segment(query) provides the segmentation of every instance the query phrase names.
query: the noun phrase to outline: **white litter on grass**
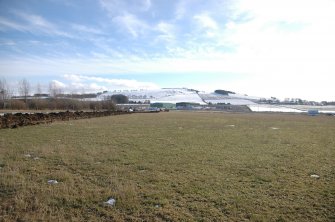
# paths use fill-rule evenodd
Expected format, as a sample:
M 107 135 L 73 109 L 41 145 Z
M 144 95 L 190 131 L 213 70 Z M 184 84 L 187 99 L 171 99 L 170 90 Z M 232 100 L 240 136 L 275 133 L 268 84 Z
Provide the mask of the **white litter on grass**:
M 235 127 L 235 125 L 227 125 L 227 127 Z
M 315 174 L 310 175 L 311 178 L 316 178 L 316 179 L 320 178 L 320 176 Z
M 24 156 L 28 158 L 32 157 L 31 154 L 25 154 Z
M 161 207 L 158 203 L 157 205 L 156 203 L 155 208 L 157 208 Z
M 116 200 L 112 198 L 111 198 L 107 201 L 103 203 L 110 206 L 114 206 L 116 202 Z
M 56 180 L 48 180 L 48 184 L 58 184 L 58 181 Z
M 271 127 L 271 129 L 276 130 L 280 129 L 276 127 Z

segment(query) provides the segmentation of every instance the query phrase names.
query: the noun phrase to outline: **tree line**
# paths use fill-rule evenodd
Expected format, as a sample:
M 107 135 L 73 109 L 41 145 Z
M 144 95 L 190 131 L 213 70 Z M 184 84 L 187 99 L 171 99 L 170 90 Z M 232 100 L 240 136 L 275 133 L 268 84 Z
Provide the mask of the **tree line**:
M 102 101 L 85 101 L 84 98 L 93 98 L 99 94 L 64 94 L 62 88 L 58 86 L 53 82 L 49 82 L 48 93 L 43 92 L 40 84 L 38 83 L 33 93 L 33 88 L 29 81 L 25 79 L 20 80 L 17 85 L 17 88 L 10 87 L 5 78 L 0 78 L 0 109 L 25 110 L 25 109 L 34 110 L 115 110 L 115 99 L 109 98 Z

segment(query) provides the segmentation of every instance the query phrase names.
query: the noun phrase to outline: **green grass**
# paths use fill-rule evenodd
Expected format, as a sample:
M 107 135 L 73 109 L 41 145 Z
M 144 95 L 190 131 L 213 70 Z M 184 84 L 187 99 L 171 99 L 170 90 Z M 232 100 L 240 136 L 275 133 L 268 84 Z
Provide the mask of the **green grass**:
M 335 221 L 335 118 L 324 116 L 311 117 L 302 115 L 264 114 L 239 114 L 188 112 L 172 112 L 168 113 L 124 115 L 64 122 L 13 129 L 0 130 L 0 221 L 191 221 Z M 110 207 L 102 204 L 110 197 L 116 198 L 116 206 Z M 46 182 L 50 179 L 56 179 L 60 184 L 50 185 Z M 320 175 L 320 179 L 310 178 L 311 173 Z M 24 155 L 31 154 L 31 158 Z

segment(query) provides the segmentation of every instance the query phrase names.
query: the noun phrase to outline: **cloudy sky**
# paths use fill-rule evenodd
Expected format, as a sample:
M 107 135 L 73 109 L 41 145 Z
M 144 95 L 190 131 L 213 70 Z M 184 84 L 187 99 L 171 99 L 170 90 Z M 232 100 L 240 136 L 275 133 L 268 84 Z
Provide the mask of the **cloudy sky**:
M 188 87 L 209 91 L 220 88 L 250 95 L 267 97 L 274 96 L 281 98 L 291 97 L 313 100 L 335 100 L 335 0 L 141 0 L 0 0 L 0 77 L 5 78 L 12 86 L 24 77 L 34 86 L 38 83 L 46 87 L 52 80 L 67 91 L 77 92 L 122 89 L 146 89 L 166 87 Z

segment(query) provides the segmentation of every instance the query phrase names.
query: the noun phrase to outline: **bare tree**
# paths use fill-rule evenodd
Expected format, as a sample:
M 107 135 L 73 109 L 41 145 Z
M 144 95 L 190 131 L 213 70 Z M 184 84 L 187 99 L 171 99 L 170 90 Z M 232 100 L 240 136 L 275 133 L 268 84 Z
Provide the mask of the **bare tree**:
M 36 91 L 35 91 L 33 103 L 32 103 L 30 108 L 34 108 L 34 109 L 38 110 L 42 107 L 41 106 L 42 103 L 40 98 L 42 95 L 42 90 L 41 85 L 42 84 L 38 83 L 36 85 Z
M 54 82 L 50 82 L 49 85 L 49 93 L 50 97 L 56 97 L 57 95 L 57 87 L 55 83 Z
M 7 81 L 6 83 L 6 79 L 2 78 L 1 80 L 0 78 L 0 108 L 6 108 L 6 100 L 7 100 L 9 95 Z
M 51 97 L 55 97 L 55 99 L 58 95 L 62 94 L 62 88 L 59 86 L 58 86 L 56 82 L 52 81 L 49 84 L 49 93 Z
M 42 93 L 42 91 L 41 84 L 39 83 L 37 83 L 36 88 L 36 93 L 38 97 L 40 97 Z
M 29 96 L 30 90 L 30 84 L 26 79 L 22 79 L 19 83 L 19 91 L 20 95 L 24 97 L 25 102 L 27 105 L 27 97 Z

